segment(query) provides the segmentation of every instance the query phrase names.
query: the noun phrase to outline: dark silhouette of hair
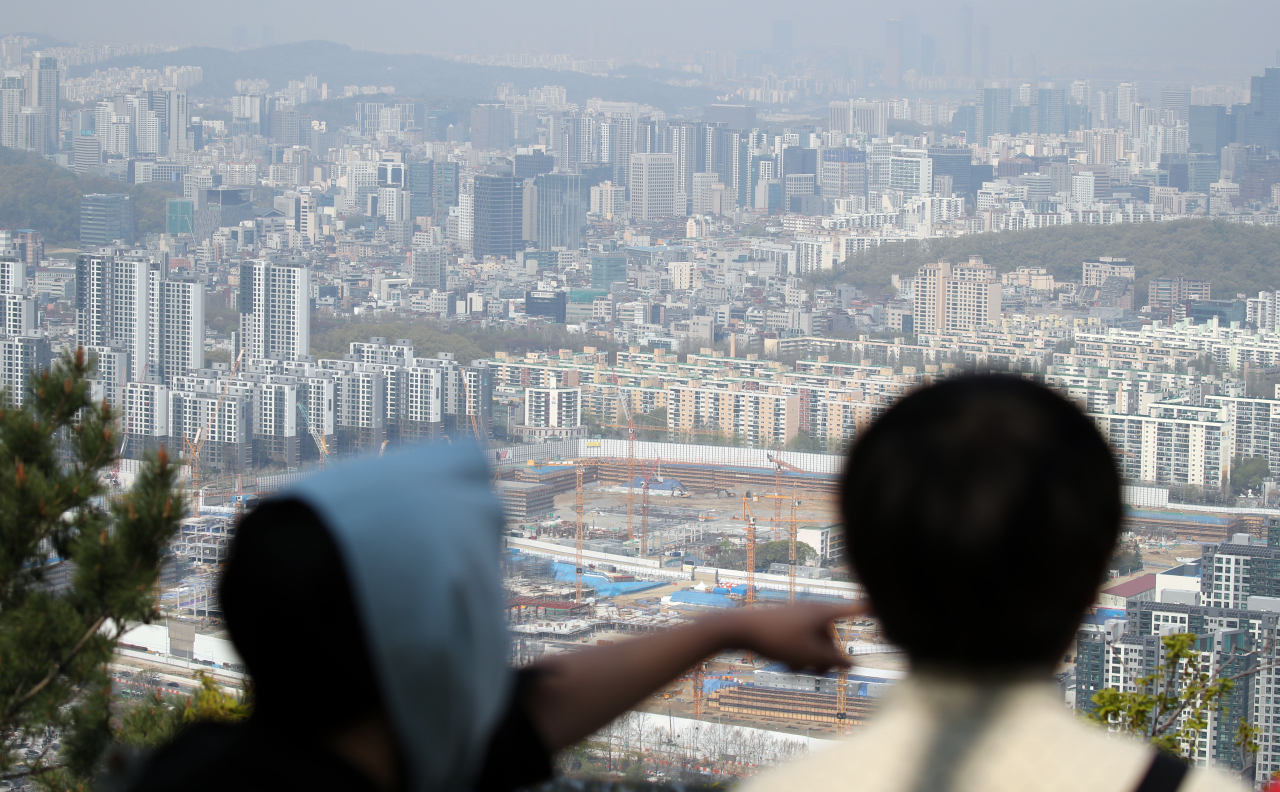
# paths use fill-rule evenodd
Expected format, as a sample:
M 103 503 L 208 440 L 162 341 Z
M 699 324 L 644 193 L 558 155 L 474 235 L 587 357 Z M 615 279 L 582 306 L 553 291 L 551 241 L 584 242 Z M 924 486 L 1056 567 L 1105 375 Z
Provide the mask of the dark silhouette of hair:
M 274 722 L 287 721 L 290 728 L 322 735 L 333 733 L 381 706 L 377 681 L 347 572 L 338 547 L 317 512 L 296 499 L 268 500 L 244 517 L 236 532 L 220 586 L 220 599 L 230 635 L 253 681 L 255 716 Z
M 1097 591 L 1118 538 L 1121 515 L 1120 480 L 1110 451 L 1096 428 L 1076 407 L 1048 389 L 1013 375 L 961 376 L 907 395 L 868 429 L 852 447 L 843 484 L 843 512 L 852 563 L 888 638 L 908 652 L 913 662 L 977 672 L 1050 666 L 1060 659 Z

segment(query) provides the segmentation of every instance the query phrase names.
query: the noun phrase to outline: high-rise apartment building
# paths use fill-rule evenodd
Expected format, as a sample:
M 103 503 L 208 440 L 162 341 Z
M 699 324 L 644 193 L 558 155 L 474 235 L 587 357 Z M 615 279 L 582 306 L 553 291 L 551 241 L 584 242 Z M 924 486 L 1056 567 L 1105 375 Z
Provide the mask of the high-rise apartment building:
M 504 104 L 481 104 L 471 110 L 471 141 L 473 149 L 482 150 L 505 150 L 511 146 L 514 128 L 511 112 Z
M 204 365 L 204 285 L 195 281 L 172 279 L 166 274 L 163 261 L 154 260 L 146 251 L 108 249 L 78 256 L 76 270 L 77 343 L 85 347 L 110 348 L 127 356 L 128 368 L 122 375 L 126 380 L 171 382 L 172 378 Z
M 676 187 L 676 161 L 674 155 L 659 153 L 639 153 L 631 155 L 629 184 L 631 197 L 630 210 L 632 219 L 641 222 L 648 222 L 674 215 L 676 211 L 675 201 Z
M 26 105 L 40 111 L 46 118 L 44 152 L 55 152 L 58 148 L 58 113 L 60 93 L 60 74 L 56 57 L 45 56 L 40 53 L 33 53 L 31 67 L 28 72 L 25 99 Z M 36 148 L 29 144 L 27 148 Z
M 1001 312 L 1001 283 L 994 267 L 985 263 L 981 257 L 973 256 L 968 262 L 954 265 L 946 261 L 925 265 L 918 270 L 914 288 L 913 320 L 915 332 L 922 335 L 972 329 L 993 324 L 999 320 Z
M 1179 276 L 1168 277 L 1154 278 L 1148 283 L 1148 306 L 1153 310 L 1170 310 L 1179 302 L 1186 300 L 1211 300 L 1211 285 L 1209 280 Z
M 310 354 L 310 272 L 303 263 L 260 260 L 241 263 L 239 277 L 239 308 L 241 315 L 240 342 L 248 357 L 292 361 Z

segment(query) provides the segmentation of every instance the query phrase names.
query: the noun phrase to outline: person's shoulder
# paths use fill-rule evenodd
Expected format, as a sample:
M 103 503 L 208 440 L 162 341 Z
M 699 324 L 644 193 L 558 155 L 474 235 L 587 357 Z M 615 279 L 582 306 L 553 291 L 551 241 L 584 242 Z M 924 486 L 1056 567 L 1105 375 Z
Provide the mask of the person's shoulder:
M 898 746 L 897 755 L 891 760 L 875 747 L 877 741 L 869 735 L 863 734 L 822 749 L 818 752 L 767 770 L 742 784 L 738 792 L 795 792 L 799 789 L 816 790 L 842 788 L 848 785 L 851 771 L 856 767 L 859 792 L 869 792 L 890 786 L 891 779 L 899 774 L 898 769 L 912 761 L 912 757 L 905 755 L 912 750 L 908 745 Z
M 1243 781 L 1215 768 L 1191 768 L 1178 792 L 1242 792 L 1249 787 Z

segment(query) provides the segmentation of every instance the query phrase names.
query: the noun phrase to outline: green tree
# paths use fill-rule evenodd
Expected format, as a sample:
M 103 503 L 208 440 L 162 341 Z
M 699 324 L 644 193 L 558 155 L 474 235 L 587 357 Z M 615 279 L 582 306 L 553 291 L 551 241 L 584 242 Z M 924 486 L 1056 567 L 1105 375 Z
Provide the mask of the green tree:
M 1233 458 L 1230 482 L 1234 494 L 1242 494 L 1248 490 L 1258 491 L 1261 487 L 1262 479 L 1271 476 L 1267 459 L 1264 455 L 1247 458 L 1237 456 Z
M 118 499 L 108 499 L 100 475 L 113 461 L 116 442 L 109 405 L 92 403 L 89 396 L 90 363 L 79 350 L 29 379 L 22 408 L 0 410 L 0 779 L 34 778 L 50 789 L 85 788 L 99 757 L 112 738 L 110 681 L 106 669 L 118 639 L 130 622 L 147 622 L 156 615 L 154 593 L 162 551 L 183 513 L 183 501 L 175 485 L 176 469 L 162 450 L 145 463 L 132 489 Z M 50 734 L 57 734 L 62 750 L 29 761 L 15 751 L 21 743 Z M 49 571 L 58 558 L 73 565 L 69 583 L 62 591 L 50 585 Z
M 1260 670 L 1256 662 L 1241 673 L 1223 676 L 1218 669 L 1202 663 L 1196 635 L 1188 633 L 1162 636 L 1164 656 L 1151 672 L 1132 680 L 1133 692 L 1106 688 L 1099 691 L 1090 698 L 1096 707 L 1089 715 L 1090 719 L 1151 743 L 1157 749 L 1188 760 L 1193 759 L 1200 731 L 1207 727 L 1209 715 L 1216 710 L 1224 711 L 1224 699 L 1233 689 L 1238 680 Z M 1255 733 L 1243 718 L 1235 738 L 1235 744 L 1244 756 L 1257 750 Z
M 766 571 L 772 563 L 789 564 L 789 541 L 784 540 L 763 543 L 756 547 L 756 559 L 757 571 Z M 816 559 L 817 553 L 811 546 L 802 542 L 796 542 L 796 565 L 804 565 Z
M 1117 547 L 1110 563 L 1109 569 L 1117 570 L 1121 576 L 1144 569 L 1144 564 L 1140 548 L 1136 543 L 1123 543 Z

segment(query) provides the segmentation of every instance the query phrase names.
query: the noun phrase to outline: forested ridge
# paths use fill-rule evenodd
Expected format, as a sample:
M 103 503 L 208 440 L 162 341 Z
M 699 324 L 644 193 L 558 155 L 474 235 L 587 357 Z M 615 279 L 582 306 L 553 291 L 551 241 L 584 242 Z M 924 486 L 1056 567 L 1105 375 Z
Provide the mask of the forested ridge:
M 0 229 L 30 228 L 42 232 L 47 249 L 79 246 L 79 216 L 81 195 L 98 193 L 128 193 L 134 197 L 138 235 L 164 230 L 166 199 L 181 196 L 181 185 L 175 182 L 133 185 L 94 175 L 78 175 L 32 152 L 0 147 Z
M 937 238 L 884 245 L 854 256 L 834 270 L 811 275 L 810 286 L 846 282 L 879 294 L 888 289 L 891 274 L 913 276 L 921 265 L 941 260 L 962 261 L 976 254 L 1003 273 L 1023 266 L 1044 267 L 1060 281 L 1080 281 L 1082 261 L 1107 256 L 1126 258 L 1135 265 L 1138 284 L 1137 303 L 1146 304 L 1146 282 L 1155 277 L 1182 275 L 1210 279 L 1214 298 L 1230 298 L 1241 292 L 1254 297 L 1258 291 L 1280 289 L 1280 227 L 1234 224 L 1212 219 L 1190 219 L 1166 222 L 1101 226 L 1074 225 L 1009 232 L 975 234 L 949 238 Z

